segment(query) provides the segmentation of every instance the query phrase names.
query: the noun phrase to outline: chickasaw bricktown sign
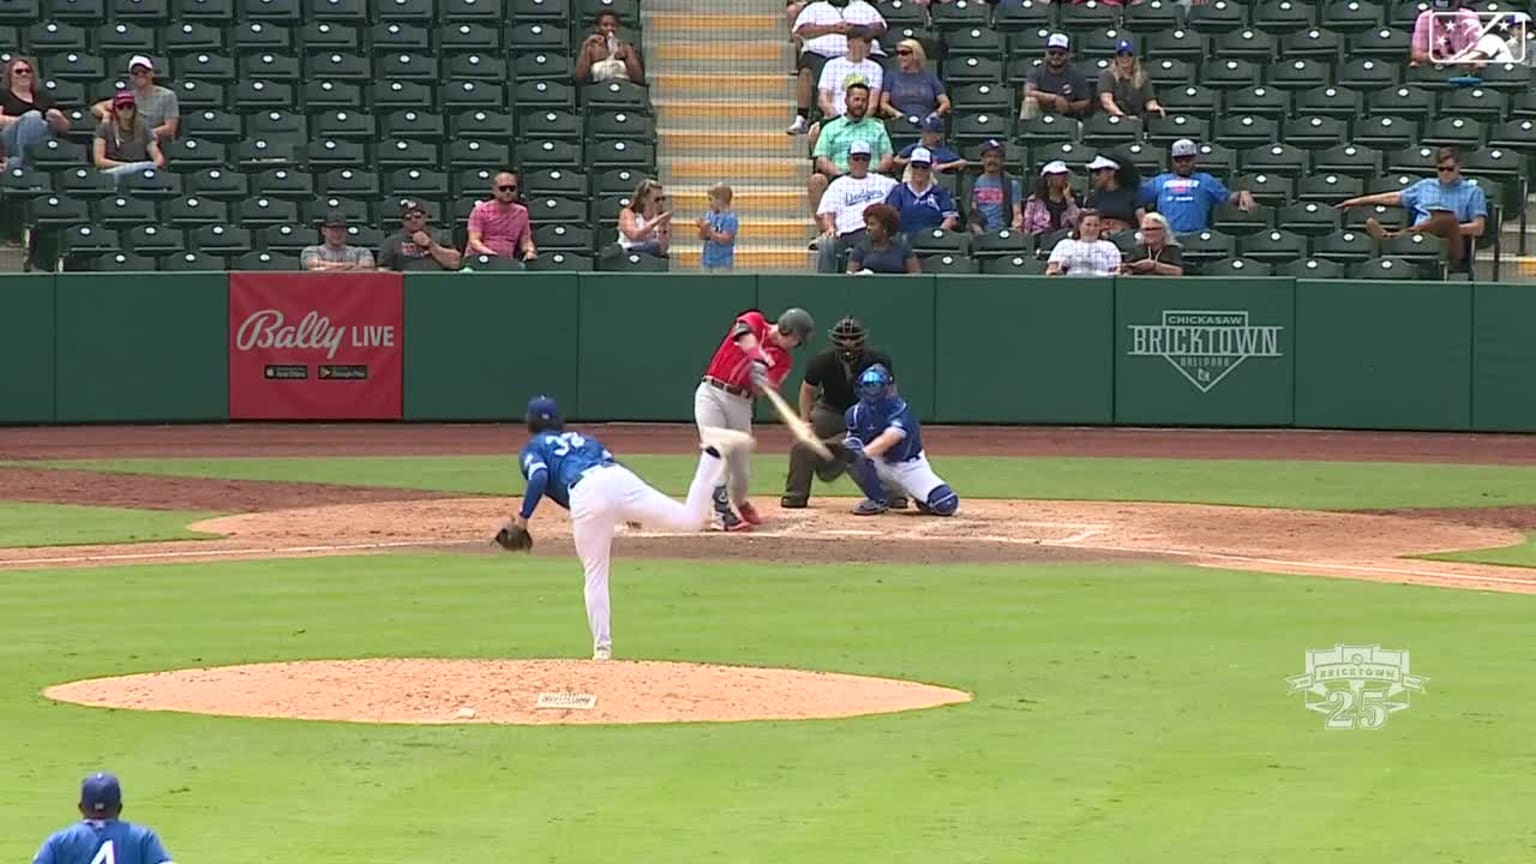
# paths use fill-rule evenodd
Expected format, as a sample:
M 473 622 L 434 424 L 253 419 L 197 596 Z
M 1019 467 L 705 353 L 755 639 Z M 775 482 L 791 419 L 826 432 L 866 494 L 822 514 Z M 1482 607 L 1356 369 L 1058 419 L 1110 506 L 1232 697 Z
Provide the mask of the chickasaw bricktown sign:
M 1159 324 L 1130 324 L 1131 344 L 1128 357 L 1162 357 L 1201 392 L 1209 392 L 1243 362 L 1251 358 L 1279 358 L 1284 356 L 1280 348 L 1281 326 L 1251 324 L 1248 311 L 1222 310 L 1164 310 Z

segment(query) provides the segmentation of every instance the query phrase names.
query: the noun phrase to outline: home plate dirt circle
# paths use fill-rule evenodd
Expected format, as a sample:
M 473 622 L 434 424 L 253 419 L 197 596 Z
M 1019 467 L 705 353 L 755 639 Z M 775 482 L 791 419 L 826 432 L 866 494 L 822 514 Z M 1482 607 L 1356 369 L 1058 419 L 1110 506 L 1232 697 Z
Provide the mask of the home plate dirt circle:
M 393 724 L 620 724 L 831 719 L 916 710 L 971 701 L 971 694 L 955 689 L 903 680 L 801 670 L 654 661 L 625 661 L 383 658 L 272 663 L 189 669 L 72 682 L 48 688 L 43 695 L 52 700 L 96 707 L 250 717 Z

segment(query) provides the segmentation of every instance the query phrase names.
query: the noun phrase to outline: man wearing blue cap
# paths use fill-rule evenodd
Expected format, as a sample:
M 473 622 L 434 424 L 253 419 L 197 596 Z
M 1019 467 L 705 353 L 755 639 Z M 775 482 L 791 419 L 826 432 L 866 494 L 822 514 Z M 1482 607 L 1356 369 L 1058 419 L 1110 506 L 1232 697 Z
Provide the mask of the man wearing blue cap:
M 968 167 L 968 162 L 944 143 L 945 119 L 937 114 L 928 116 L 923 122 L 921 140 L 917 143 L 909 144 L 900 151 L 894 161 L 897 169 L 904 170 L 914 151 L 920 148 L 926 149 L 930 154 L 933 161 L 933 170 L 938 173 L 954 172 L 962 171 Z
M 1099 77 L 1097 91 L 1100 105 L 1110 116 L 1141 117 L 1153 112 L 1166 118 L 1166 111 L 1155 98 L 1150 80 L 1143 70 L 1132 42 L 1124 39 L 1117 42 L 1114 61 Z
M 79 808 L 84 820 L 54 833 L 44 842 L 33 860 L 34 864 L 164 864 L 173 860 L 154 831 L 146 827 L 118 820 L 122 809 L 122 794 L 118 779 L 110 773 L 94 773 L 82 782 Z

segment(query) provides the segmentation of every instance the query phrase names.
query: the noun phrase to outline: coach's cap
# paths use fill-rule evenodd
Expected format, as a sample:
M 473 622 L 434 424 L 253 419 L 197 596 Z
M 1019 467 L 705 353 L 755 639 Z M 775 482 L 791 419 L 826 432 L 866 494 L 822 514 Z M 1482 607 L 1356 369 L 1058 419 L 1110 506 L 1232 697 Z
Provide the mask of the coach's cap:
M 849 147 L 849 156 L 872 156 L 872 148 L 868 141 L 860 139 L 852 142 Z
M 122 795 L 118 779 L 110 773 L 98 772 L 87 777 L 82 783 L 80 804 L 85 810 L 96 813 L 111 812 L 121 805 Z
M 128 68 L 130 72 L 140 67 L 145 68 L 154 72 L 154 65 L 151 59 L 145 55 L 133 55 L 128 62 Z
M 1170 152 L 1172 157 L 1176 158 L 1197 156 L 1198 152 L 1198 148 L 1195 142 L 1190 139 L 1185 138 L 1176 140 L 1171 146 Z
M 1118 170 L 1121 166 L 1116 162 L 1101 154 L 1096 156 L 1086 167 L 1089 172 L 1105 169 Z
M 527 406 L 527 419 L 530 423 L 535 420 L 557 420 L 560 416 L 559 407 L 553 398 L 544 395 L 540 395 L 530 400 Z
M 339 209 L 332 209 L 327 212 L 322 223 L 323 227 L 339 227 L 346 226 L 348 222 L 345 212 Z
M 945 124 L 944 120 L 941 116 L 934 114 L 925 118 L 922 124 L 922 132 L 941 132 L 945 131 Z
M 1071 174 L 1070 169 L 1064 161 L 1059 160 L 1055 160 L 1046 164 L 1041 170 L 1041 175 L 1062 174 Z
M 415 212 L 419 212 L 426 216 L 428 211 L 425 205 L 416 199 L 407 198 L 400 201 L 400 210 L 402 218 Z
M 1068 50 L 1070 47 L 1070 39 L 1066 34 L 1057 32 L 1050 35 L 1047 41 L 1047 49 L 1053 49 Z
M 1006 152 L 1006 145 L 1001 140 L 993 138 L 994 139 L 988 139 L 981 145 L 981 152 L 984 153 L 993 151 L 1002 152 Z
M 1116 42 L 1115 52 L 1117 55 L 1128 54 L 1133 55 L 1135 52 L 1134 44 L 1129 40 L 1123 39 Z
M 932 164 L 932 154 L 927 148 L 921 147 L 917 147 L 911 151 L 909 158 L 910 164 L 927 166 Z

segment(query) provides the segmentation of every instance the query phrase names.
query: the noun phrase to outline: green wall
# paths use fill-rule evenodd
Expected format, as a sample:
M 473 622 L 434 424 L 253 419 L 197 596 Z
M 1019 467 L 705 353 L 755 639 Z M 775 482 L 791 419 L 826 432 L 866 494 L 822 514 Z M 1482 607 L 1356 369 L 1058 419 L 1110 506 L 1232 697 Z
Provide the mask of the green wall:
M 405 418 L 412 420 L 458 421 L 517 420 L 531 395 L 553 394 L 578 421 L 692 421 L 693 391 L 734 316 L 755 307 L 773 317 L 792 304 L 810 310 L 818 326 L 812 352 L 828 347 L 826 332 L 843 315 L 858 315 L 870 330 L 872 345 L 892 353 L 901 390 L 925 422 L 1227 426 L 1536 431 L 1536 285 L 1199 278 L 1070 279 L 947 275 L 892 277 L 573 273 L 406 274 L 404 345 Z M 217 421 L 227 419 L 227 273 L 20 275 L 0 280 L 0 423 Z M 782 390 L 793 403 L 809 352 L 801 351 Z M 774 413 L 760 400 L 757 418 L 773 423 Z

